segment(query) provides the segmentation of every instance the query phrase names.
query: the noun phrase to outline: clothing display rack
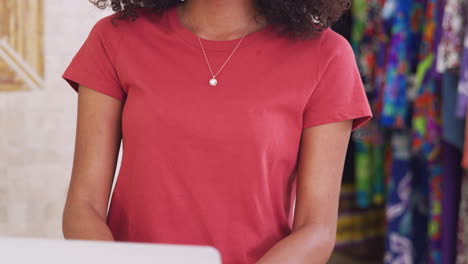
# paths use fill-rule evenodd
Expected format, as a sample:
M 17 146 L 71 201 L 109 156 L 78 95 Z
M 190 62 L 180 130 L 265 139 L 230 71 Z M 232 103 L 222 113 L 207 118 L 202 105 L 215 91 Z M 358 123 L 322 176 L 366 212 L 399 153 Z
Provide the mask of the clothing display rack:
M 363 259 L 379 260 L 384 263 L 424 263 L 463 264 L 468 263 L 468 223 L 465 219 L 468 215 L 468 144 L 463 144 L 468 138 L 468 132 L 466 119 L 468 99 L 468 0 L 352 0 L 351 11 L 333 28 L 346 37 L 352 45 L 374 115 L 373 120 L 353 133 L 348 152 L 342 186 L 336 250 Z

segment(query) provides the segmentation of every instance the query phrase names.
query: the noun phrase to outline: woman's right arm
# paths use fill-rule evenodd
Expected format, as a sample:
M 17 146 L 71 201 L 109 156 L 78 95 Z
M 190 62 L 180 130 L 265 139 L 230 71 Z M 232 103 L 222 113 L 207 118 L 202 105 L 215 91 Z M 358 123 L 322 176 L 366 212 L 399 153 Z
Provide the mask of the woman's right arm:
M 121 137 L 121 117 L 123 102 L 81 85 L 79 86 L 76 136 L 72 173 L 62 220 L 62 228 L 65 239 L 98 240 L 114 240 L 111 232 L 106 223 L 106 214 L 120 147 Z

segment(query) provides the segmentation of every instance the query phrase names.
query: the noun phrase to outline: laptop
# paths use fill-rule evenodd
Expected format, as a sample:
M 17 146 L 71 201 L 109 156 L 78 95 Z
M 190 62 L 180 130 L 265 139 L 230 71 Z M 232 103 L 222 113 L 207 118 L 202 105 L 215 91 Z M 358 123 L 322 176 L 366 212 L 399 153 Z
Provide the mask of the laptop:
M 27 238 L 4 238 L 0 237 L 0 263 L 5 264 L 87 264 L 199 264 L 222 264 L 220 252 L 215 248 L 210 246 L 188 245 L 164 244 L 155 244 L 120 242 L 88 241 L 76 240 L 59 240 Z

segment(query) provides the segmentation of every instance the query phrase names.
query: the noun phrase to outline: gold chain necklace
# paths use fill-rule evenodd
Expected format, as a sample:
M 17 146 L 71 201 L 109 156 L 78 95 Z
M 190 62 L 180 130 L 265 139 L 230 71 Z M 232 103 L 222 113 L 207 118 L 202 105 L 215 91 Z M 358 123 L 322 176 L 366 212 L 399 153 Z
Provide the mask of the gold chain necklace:
M 240 44 L 246 35 L 247 34 L 247 30 L 246 30 L 231 53 L 224 63 L 216 73 L 217 74 L 214 74 L 210 64 L 203 45 L 201 39 L 197 33 L 196 32 L 194 24 L 191 18 L 189 18 L 192 25 L 193 31 L 197 37 L 199 41 L 202 51 L 209 69 L 212 77 L 209 81 L 209 85 L 213 87 L 217 85 L 218 83 L 218 79 L 217 81 L 216 77 L 221 71 L 236 51 L 240 45 Z M 251 21 L 250 21 L 248 25 L 250 25 Z

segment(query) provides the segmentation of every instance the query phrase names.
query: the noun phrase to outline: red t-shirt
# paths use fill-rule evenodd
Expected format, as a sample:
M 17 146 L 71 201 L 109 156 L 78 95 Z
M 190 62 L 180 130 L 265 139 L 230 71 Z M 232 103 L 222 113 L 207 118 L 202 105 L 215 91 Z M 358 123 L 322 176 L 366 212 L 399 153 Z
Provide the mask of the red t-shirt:
M 277 36 L 271 26 L 246 36 L 236 52 L 218 76 L 218 85 L 213 87 L 208 84 L 211 76 L 196 35 L 182 25 L 175 7 L 164 13 L 161 18 L 145 10 L 140 10 L 138 20 L 118 20 L 114 27 L 110 20 L 116 13 L 100 19 L 94 26 L 62 76 L 75 90 L 81 84 L 124 102 L 122 117 L 123 156 L 107 219 L 110 228 L 116 240 L 123 241 L 208 245 L 219 249 L 225 264 L 253 264 L 273 246 L 291 232 L 296 182 L 298 152 L 303 128 L 344 120 L 354 119 L 353 130 L 361 126 L 373 116 L 356 65 L 352 49 L 345 39 L 330 29 L 311 39 L 301 42 Z M 202 39 L 214 72 L 217 72 L 239 40 L 218 41 Z

